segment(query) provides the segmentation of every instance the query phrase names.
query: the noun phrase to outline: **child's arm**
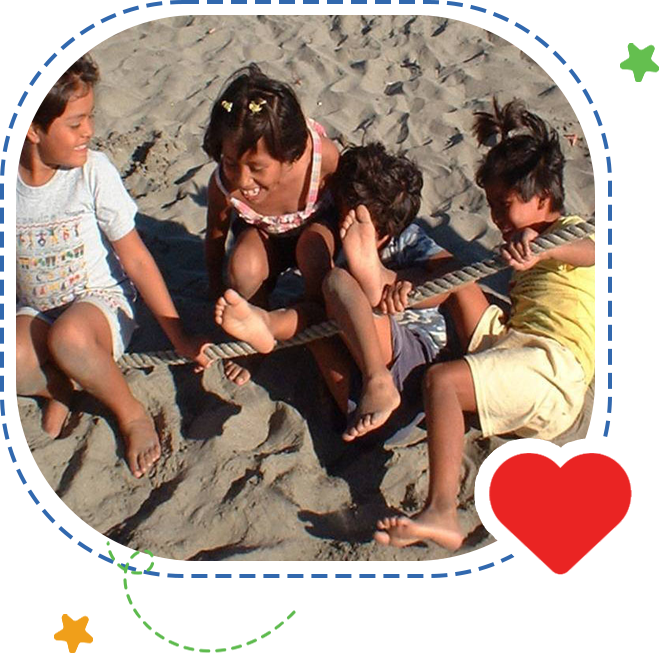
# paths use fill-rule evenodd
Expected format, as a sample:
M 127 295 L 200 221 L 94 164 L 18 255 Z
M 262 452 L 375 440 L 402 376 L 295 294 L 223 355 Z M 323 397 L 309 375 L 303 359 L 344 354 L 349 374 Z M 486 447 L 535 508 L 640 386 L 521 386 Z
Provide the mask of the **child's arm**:
M 503 258 L 513 269 L 521 271 L 530 269 L 540 261 L 545 260 L 555 260 L 576 267 L 589 267 L 595 265 L 595 242 L 590 238 L 585 238 L 562 245 L 537 255 L 532 252 L 530 245 L 538 237 L 539 233 L 530 227 L 514 233 L 511 240 L 503 246 L 501 253 Z
M 213 174 L 210 179 L 208 189 L 207 226 L 205 237 L 205 258 L 211 298 L 215 302 L 223 293 L 222 274 L 226 240 L 229 229 L 229 215 L 230 207 L 223 193 L 218 187 Z
M 210 366 L 210 361 L 203 353 L 203 348 L 207 343 L 200 338 L 192 338 L 184 333 L 179 316 L 160 272 L 153 258 L 134 228 L 129 233 L 112 243 L 114 249 L 125 271 L 138 290 L 143 299 L 174 346 L 178 353 L 196 362 L 202 367 Z
M 396 279 L 393 283 L 385 285 L 378 309 L 385 314 L 392 314 L 399 313 L 406 309 L 409 304 L 408 296 L 413 288 L 459 267 L 459 263 L 446 251 L 441 251 L 432 256 L 420 266 L 401 270 L 396 272 Z M 443 303 L 447 299 L 449 292 L 444 294 L 430 297 L 417 304 L 414 308 L 433 308 Z
M 332 140 L 325 136 L 321 137 L 322 152 L 321 169 L 321 187 L 325 188 L 329 180 L 336 170 L 337 168 L 340 156 L 339 150 Z

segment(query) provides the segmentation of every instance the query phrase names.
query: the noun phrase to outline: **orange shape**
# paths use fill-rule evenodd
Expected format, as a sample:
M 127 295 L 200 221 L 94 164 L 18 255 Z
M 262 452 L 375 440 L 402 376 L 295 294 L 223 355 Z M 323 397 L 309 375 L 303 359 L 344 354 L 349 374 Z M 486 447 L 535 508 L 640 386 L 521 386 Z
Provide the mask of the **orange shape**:
M 92 643 L 94 638 L 86 632 L 86 627 L 90 618 L 85 616 L 76 621 L 72 620 L 68 615 L 64 614 L 62 617 L 63 629 L 54 635 L 55 640 L 67 642 L 69 653 L 76 653 L 78 647 L 80 643 Z

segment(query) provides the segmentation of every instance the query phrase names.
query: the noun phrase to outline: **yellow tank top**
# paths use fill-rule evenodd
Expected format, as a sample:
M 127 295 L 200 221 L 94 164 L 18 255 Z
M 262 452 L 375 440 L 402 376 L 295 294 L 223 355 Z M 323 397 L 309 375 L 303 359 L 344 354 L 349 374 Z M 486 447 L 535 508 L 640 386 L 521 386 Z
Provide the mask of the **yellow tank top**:
M 567 347 L 575 356 L 583 368 L 586 381 L 590 382 L 594 373 L 595 325 L 594 309 L 595 267 L 575 267 L 552 259 L 541 261 L 529 270 L 513 274 L 510 293 L 512 308 L 509 327 L 527 333 L 548 337 Z M 579 216 L 560 217 L 543 233 L 548 234 L 567 225 L 584 221 Z

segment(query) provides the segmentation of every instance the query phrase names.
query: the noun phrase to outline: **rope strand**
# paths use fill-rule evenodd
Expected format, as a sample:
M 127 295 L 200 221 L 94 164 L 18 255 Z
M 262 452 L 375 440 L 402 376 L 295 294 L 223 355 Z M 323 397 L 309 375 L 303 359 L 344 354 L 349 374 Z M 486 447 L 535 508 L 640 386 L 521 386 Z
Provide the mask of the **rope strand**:
M 509 266 L 498 254 L 482 261 L 468 265 L 417 286 L 409 295 L 409 309 L 428 298 L 448 292 L 466 284 L 481 280 Z M 567 226 L 550 234 L 538 236 L 531 245 L 531 249 L 534 254 L 540 254 L 554 248 L 589 236 L 595 232 L 594 217 L 586 221 Z M 134 368 L 138 369 L 160 365 L 180 365 L 190 363 L 189 359 L 180 356 L 173 350 L 146 353 L 125 353 L 117 362 L 120 367 L 126 369 Z M 285 349 L 337 334 L 340 330 L 334 321 L 327 321 L 307 328 L 289 340 L 278 342 L 274 350 Z M 237 341 L 208 345 L 203 352 L 212 360 L 235 358 L 257 353 L 253 347 L 245 342 Z

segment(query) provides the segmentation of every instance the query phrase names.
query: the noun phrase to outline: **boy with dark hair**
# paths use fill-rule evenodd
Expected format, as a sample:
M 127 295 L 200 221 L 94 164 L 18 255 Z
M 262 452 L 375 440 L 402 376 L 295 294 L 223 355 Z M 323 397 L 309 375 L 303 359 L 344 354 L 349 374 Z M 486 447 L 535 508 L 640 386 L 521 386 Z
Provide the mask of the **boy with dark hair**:
M 132 393 L 115 360 L 122 355 L 134 329 L 135 286 L 178 352 L 205 367 L 210 362 L 202 352 L 202 340 L 186 335 L 161 274 L 135 228 L 136 206 L 124 187 L 118 172 L 105 155 L 88 148 L 93 132 L 94 86 L 98 79 L 98 68 L 87 54 L 70 67 L 47 94 L 30 125 L 22 149 L 18 170 L 16 215 L 17 291 L 16 344 L 17 394 L 47 399 L 41 425 L 51 438 L 59 437 L 69 412 L 75 387 L 79 386 L 106 405 L 117 418 L 130 472 L 138 478 L 147 473 L 161 455 L 160 442 L 152 421 L 144 406 Z
M 495 101 L 493 113 L 477 113 L 474 131 L 481 145 L 496 135 L 501 140 L 488 153 L 476 174 L 477 183 L 485 190 L 493 221 L 504 237 L 503 256 L 515 271 L 511 283 L 511 312 L 507 318 L 497 306 L 491 306 L 476 284 L 470 284 L 451 294 L 446 304 L 454 319 L 465 355 L 462 359 L 435 365 L 428 370 L 424 383 L 430 471 L 429 492 L 424 510 L 412 518 L 400 517 L 380 519 L 375 539 L 384 544 L 403 546 L 428 538 L 453 551 L 460 547 L 465 537 L 459 525 L 457 507 L 466 413 L 477 413 L 484 437 L 506 433 L 551 440 L 569 428 L 577 418 L 594 371 L 594 240 L 589 238 L 563 245 L 537 255 L 532 253 L 530 243 L 539 236 L 583 220 L 577 216 L 563 217 L 563 159 L 556 132 L 516 100 L 500 108 Z
M 414 221 L 421 202 L 422 175 L 416 165 L 404 156 L 388 154 L 381 143 L 347 149 L 342 155 L 332 183 L 332 192 L 342 217 L 340 232 L 344 252 L 323 283 L 323 292 L 328 316 L 338 321 L 346 347 L 337 348 L 330 343 L 313 343 L 311 348 L 327 384 L 339 407 L 350 418 L 343 436 L 347 442 L 382 426 L 397 411 L 396 425 L 406 429 L 423 415 L 420 399 L 422 373 L 440 351 L 436 341 L 444 338 L 444 323 L 436 308 L 440 299 L 427 300 L 421 307 L 434 314 L 431 328 L 420 324 L 401 326 L 391 315 L 405 309 L 410 289 L 443 264 L 448 256 Z M 248 342 L 261 351 L 273 349 L 275 339 L 290 338 L 304 321 L 298 308 L 267 312 L 250 305 L 231 291 L 227 291 L 215 318 L 230 334 Z M 287 320 L 290 327 L 283 338 L 281 324 Z M 429 331 L 434 328 L 440 335 L 434 340 Z M 377 306 L 383 315 L 372 314 Z
M 83 91 L 93 89 L 99 80 L 100 75 L 97 65 L 89 55 L 84 55 L 70 66 L 58 80 L 45 97 L 31 122 L 43 131 L 47 133 L 52 123 L 64 113 L 70 99 L 77 95 L 85 95 Z
M 408 158 L 387 153 L 383 144 L 375 142 L 361 147 L 349 147 L 343 153 L 331 184 L 332 191 L 344 207 L 355 208 L 360 205 L 367 206 L 376 230 L 383 236 L 398 236 L 416 217 L 420 208 L 423 180 L 421 172 Z

